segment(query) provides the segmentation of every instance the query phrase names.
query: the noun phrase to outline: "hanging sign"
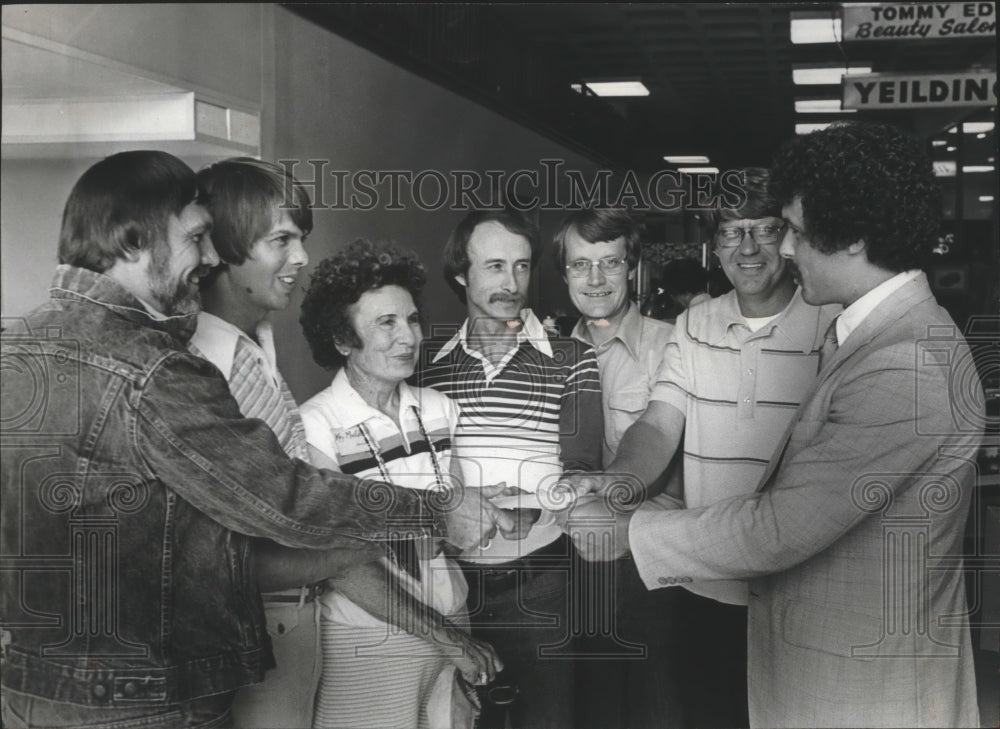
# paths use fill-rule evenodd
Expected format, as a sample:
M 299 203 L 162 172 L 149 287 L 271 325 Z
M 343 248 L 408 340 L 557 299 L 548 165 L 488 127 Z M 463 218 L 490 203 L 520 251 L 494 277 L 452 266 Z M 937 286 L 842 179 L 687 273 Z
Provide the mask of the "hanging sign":
M 996 36 L 996 1 L 984 2 L 912 3 L 842 3 L 842 36 L 844 41 L 885 40 L 920 40 Z
M 858 75 L 846 75 L 842 77 L 842 108 L 847 109 L 894 109 L 966 106 L 988 106 L 997 104 L 996 71 L 968 71 L 966 72 L 909 74 L 881 73 Z

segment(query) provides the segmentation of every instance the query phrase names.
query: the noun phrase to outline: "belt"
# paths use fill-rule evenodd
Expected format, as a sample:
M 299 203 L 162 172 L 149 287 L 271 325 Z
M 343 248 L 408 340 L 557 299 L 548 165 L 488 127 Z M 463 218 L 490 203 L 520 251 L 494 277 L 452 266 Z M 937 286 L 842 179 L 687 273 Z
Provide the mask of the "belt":
M 309 585 L 303 586 L 297 594 L 279 593 L 266 593 L 261 596 L 265 603 L 309 603 L 313 602 L 325 592 L 326 586 L 325 580 Z
M 531 553 L 515 560 L 499 564 L 494 568 L 480 563 L 458 560 L 459 565 L 462 569 L 470 586 L 481 582 L 486 594 L 493 594 L 513 589 L 519 581 L 523 584 L 538 576 L 552 572 L 553 568 L 564 567 L 568 569 L 573 552 L 570 539 L 566 534 L 562 534 L 559 538 Z

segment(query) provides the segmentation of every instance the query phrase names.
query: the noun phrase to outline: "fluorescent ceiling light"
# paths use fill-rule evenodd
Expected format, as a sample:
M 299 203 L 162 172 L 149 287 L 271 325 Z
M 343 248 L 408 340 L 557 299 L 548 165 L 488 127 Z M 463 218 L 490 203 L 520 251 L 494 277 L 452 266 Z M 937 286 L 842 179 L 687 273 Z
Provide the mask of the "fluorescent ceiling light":
M 957 149 L 957 147 L 955 146 L 948 146 L 946 149 L 947 152 L 955 152 Z
M 674 164 L 707 164 L 709 160 L 708 156 L 692 155 L 668 155 L 663 157 L 666 162 Z
M 872 73 L 871 65 L 854 65 L 856 66 L 816 67 L 805 67 L 793 68 L 793 83 L 800 85 L 840 85 L 842 75 L 855 75 Z
M 707 166 L 703 167 L 678 167 L 678 171 L 683 173 L 692 174 L 704 173 L 705 174 L 717 174 L 720 170 L 716 167 Z
M 968 134 L 977 133 L 985 133 L 992 132 L 995 126 L 993 122 L 965 122 L 963 125 L 963 132 Z
M 619 81 L 588 81 L 584 82 L 585 86 L 598 96 L 607 97 L 626 97 L 649 96 L 650 92 L 641 81 L 635 80 L 621 80 Z
M 852 113 L 858 111 L 855 109 L 842 109 L 840 99 L 799 99 L 794 102 L 794 108 L 797 113 Z
M 993 195 L 982 195 L 978 197 L 978 201 L 981 202 L 991 202 L 995 199 Z
M 992 132 L 995 126 L 993 122 L 964 122 L 962 125 L 962 131 L 967 134 Z M 952 134 L 956 133 L 958 129 L 958 124 L 947 129 L 948 133 Z
M 839 43 L 842 39 L 842 20 L 838 17 L 817 17 L 813 14 L 805 13 L 791 13 L 791 20 L 790 35 L 792 44 L 828 43 L 833 42 Z
M 935 139 L 933 140 L 932 141 L 932 146 L 937 147 L 943 146 L 947 144 L 947 140 Z
M 968 173 L 991 172 L 995 170 L 995 167 L 991 165 L 966 165 L 962 167 L 963 173 Z
M 795 132 L 799 135 L 807 134 L 827 128 L 831 124 L 828 122 L 826 123 L 800 123 L 795 125 Z
M 934 176 L 940 177 L 955 177 L 957 166 L 955 161 L 951 160 L 936 160 L 932 162 Z

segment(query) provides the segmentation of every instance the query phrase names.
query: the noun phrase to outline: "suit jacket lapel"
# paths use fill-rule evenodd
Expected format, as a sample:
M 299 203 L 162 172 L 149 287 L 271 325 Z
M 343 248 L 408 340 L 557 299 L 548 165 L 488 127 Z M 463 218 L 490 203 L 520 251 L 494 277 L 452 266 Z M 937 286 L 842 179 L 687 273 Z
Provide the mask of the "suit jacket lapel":
M 801 417 L 802 413 L 820 388 L 845 361 L 873 340 L 877 335 L 907 314 L 914 306 L 933 296 L 926 279 L 926 275 L 921 273 L 919 277 L 905 284 L 887 300 L 880 303 L 836 351 L 826 363 L 805 395 L 781 438 L 755 491 L 762 492 L 771 485 L 782 461 L 790 438 Z

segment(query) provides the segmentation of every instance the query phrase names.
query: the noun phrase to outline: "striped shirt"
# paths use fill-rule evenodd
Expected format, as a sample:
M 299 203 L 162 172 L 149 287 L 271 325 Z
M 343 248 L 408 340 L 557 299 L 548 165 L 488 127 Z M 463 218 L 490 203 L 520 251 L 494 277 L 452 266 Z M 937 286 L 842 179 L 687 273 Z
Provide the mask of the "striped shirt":
M 427 340 L 427 361 L 416 376 L 420 385 L 441 391 L 458 403 L 461 411 L 455 441 L 467 486 L 474 487 L 504 482 L 531 494 L 554 484 L 564 470 L 597 470 L 600 466 L 603 435 L 603 420 L 598 365 L 593 349 L 573 339 L 550 339 L 531 309 L 522 310 L 523 325 L 515 345 L 496 366 L 467 344 L 468 321 L 444 345 Z M 468 560 L 486 562 L 509 561 L 555 541 L 561 531 L 545 514 L 523 541 L 508 541 L 495 536 L 490 548 L 467 556 Z M 522 506 L 539 505 L 530 500 L 521 501 Z M 503 507 L 518 503 L 498 502 Z
M 203 311 L 198 314 L 197 328 L 188 345 L 193 353 L 211 362 L 221 371 L 244 417 L 261 419 L 272 429 L 287 454 L 294 458 L 307 459 L 305 435 L 298 409 L 290 390 L 277 369 L 272 327 L 269 321 L 264 320 L 256 328 L 254 341 L 235 325 L 215 315 Z
M 819 355 L 828 325 L 840 310 L 839 306 L 812 307 L 804 302 L 798 289 L 783 312 L 758 330 L 751 331 L 740 312 L 735 290 L 681 313 L 667 347 L 650 400 L 664 401 L 686 414 L 683 448 L 684 460 L 684 501 L 687 508 L 696 508 L 754 491 L 777 445 L 818 370 Z M 730 604 L 747 604 L 746 583 L 721 581 L 690 586 L 692 592 Z
M 301 407 L 308 443 L 336 463 L 340 471 L 363 478 L 382 479 L 379 457 L 392 483 L 406 488 L 429 490 L 436 488 L 438 476 L 429 449 L 433 445 L 443 481 L 450 487 L 451 440 L 458 414 L 456 405 L 435 391 L 413 388 L 404 383 L 399 384 L 399 426 L 388 416 L 368 404 L 351 385 L 342 368 L 335 376 L 330 386 L 309 399 Z M 466 587 L 460 571 L 450 569 L 444 556 L 440 555 L 421 565 L 421 583 L 394 569 L 408 591 L 448 616 L 464 605 Z M 374 627 L 385 625 L 338 592 L 330 592 L 321 597 L 325 616 L 342 624 Z M 421 421 L 428 438 L 421 431 Z
M 320 595 L 323 672 L 316 698 L 314 727 L 396 726 L 421 727 L 423 711 L 435 679 L 444 670 L 454 670 L 442 653 L 423 639 L 373 616 L 339 591 L 333 590 Z M 399 384 L 398 426 L 394 420 L 364 401 L 341 368 L 330 385 L 303 404 L 301 410 L 309 445 L 336 463 L 342 472 L 382 480 L 387 476 L 395 485 L 420 490 L 437 489 L 439 479 L 450 488 L 451 440 L 458 417 L 458 407 L 439 393 Z M 383 558 L 383 563 L 409 595 L 451 617 L 464 610 L 468 590 L 462 571 L 443 554 L 421 560 L 419 581 Z

